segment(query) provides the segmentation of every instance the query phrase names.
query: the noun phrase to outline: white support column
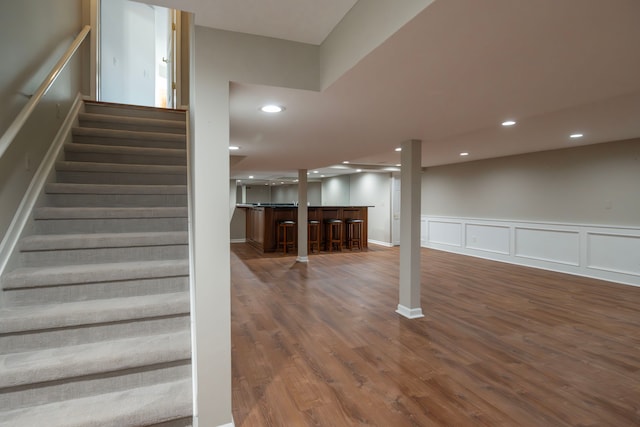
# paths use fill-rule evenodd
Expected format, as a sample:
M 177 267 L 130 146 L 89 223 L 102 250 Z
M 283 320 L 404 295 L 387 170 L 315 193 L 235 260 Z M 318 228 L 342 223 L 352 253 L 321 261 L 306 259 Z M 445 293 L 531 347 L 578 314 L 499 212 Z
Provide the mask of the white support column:
M 308 222 L 307 193 L 307 169 L 300 169 L 298 172 L 298 207 L 297 211 L 298 235 L 298 255 L 296 261 L 299 262 L 308 262 L 308 236 L 307 232 Z
M 410 319 L 423 317 L 420 301 L 421 292 L 420 273 L 420 242 L 421 178 L 421 148 L 422 142 L 418 140 L 409 140 L 401 143 L 401 197 L 400 242 L 400 269 L 399 302 L 396 312 Z

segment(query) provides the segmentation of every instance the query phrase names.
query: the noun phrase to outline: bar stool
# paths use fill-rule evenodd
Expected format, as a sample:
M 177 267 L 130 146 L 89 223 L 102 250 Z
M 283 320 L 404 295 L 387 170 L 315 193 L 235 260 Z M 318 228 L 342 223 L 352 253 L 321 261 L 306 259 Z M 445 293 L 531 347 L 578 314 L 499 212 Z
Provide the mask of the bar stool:
M 343 220 L 334 218 L 332 219 L 326 219 L 325 222 L 327 229 L 325 236 L 326 236 L 326 242 L 327 250 L 331 253 L 334 243 L 342 252 L 343 240 Z
M 362 229 L 364 220 L 360 219 L 346 219 L 346 226 L 347 242 L 349 250 L 353 250 L 353 246 L 357 245 L 358 249 L 362 250 L 362 241 L 361 243 L 362 235 Z
M 320 252 L 320 222 L 317 220 L 308 220 L 308 252 L 313 254 L 313 246 L 315 245 L 318 252 Z
M 294 250 L 296 242 L 295 235 L 295 228 L 296 222 L 292 220 L 283 220 L 278 222 L 277 235 L 277 251 L 282 244 L 284 254 L 288 253 L 287 252 L 287 248 L 290 244 Z M 290 236 L 291 240 L 287 237 Z

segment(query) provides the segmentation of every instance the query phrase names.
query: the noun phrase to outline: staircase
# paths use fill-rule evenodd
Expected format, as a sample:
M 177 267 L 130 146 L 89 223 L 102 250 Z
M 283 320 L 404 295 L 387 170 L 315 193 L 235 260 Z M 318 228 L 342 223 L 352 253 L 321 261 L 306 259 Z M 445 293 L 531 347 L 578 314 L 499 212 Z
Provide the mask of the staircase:
M 183 111 L 86 102 L 70 141 L 64 147 L 64 159 L 56 162 L 55 181 L 47 184 L 6 272 L 0 279 L 0 426 L 30 427 L 35 426 L 149 426 L 182 427 L 192 425 L 192 409 L 189 280 L 187 218 L 186 123 Z

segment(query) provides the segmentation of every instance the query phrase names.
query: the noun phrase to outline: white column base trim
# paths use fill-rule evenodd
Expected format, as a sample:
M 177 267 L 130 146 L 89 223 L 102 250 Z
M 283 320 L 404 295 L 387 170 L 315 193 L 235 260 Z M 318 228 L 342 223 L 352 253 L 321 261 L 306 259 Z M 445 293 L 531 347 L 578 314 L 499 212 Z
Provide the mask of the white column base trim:
M 234 244 L 241 243 L 246 243 L 246 239 L 232 239 L 231 238 L 230 243 Z
M 397 313 L 409 319 L 413 319 L 425 317 L 424 316 L 421 308 L 415 308 L 411 309 L 400 304 L 398 304 L 396 312 Z
M 301 257 L 299 256 L 296 258 L 296 262 L 307 263 L 308 263 L 309 260 L 308 256 Z

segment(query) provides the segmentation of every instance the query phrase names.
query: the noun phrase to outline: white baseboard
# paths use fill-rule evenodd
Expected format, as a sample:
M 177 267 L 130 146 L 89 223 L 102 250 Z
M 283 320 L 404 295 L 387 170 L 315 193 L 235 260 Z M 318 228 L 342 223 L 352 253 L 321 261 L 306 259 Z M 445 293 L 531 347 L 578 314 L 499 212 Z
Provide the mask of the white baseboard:
M 396 312 L 401 315 L 409 319 L 413 319 L 425 317 L 424 316 L 421 308 L 414 308 L 412 309 L 400 304 L 398 304 Z
M 598 279 L 636 286 L 640 286 L 640 228 L 545 222 L 530 222 L 465 218 L 422 216 L 421 245 L 430 248 L 497 261 Z
M 232 239 L 231 238 L 230 243 L 234 244 L 237 243 L 246 243 L 246 239 Z
M 0 276 L 3 274 L 10 257 L 14 250 L 33 209 L 44 186 L 50 171 L 52 169 L 60 150 L 71 131 L 76 119 L 78 113 L 83 104 L 82 95 L 78 93 L 66 117 L 49 147 L 33 177 L 16 211 L 3 240 L 0 243 Z
M 373 244 L 381 246 L 389 247 L 393 247 L 394 246 L 393 244 L 389 242 L 386 242 L 375 240 L 368 239 L 368 244 Z

